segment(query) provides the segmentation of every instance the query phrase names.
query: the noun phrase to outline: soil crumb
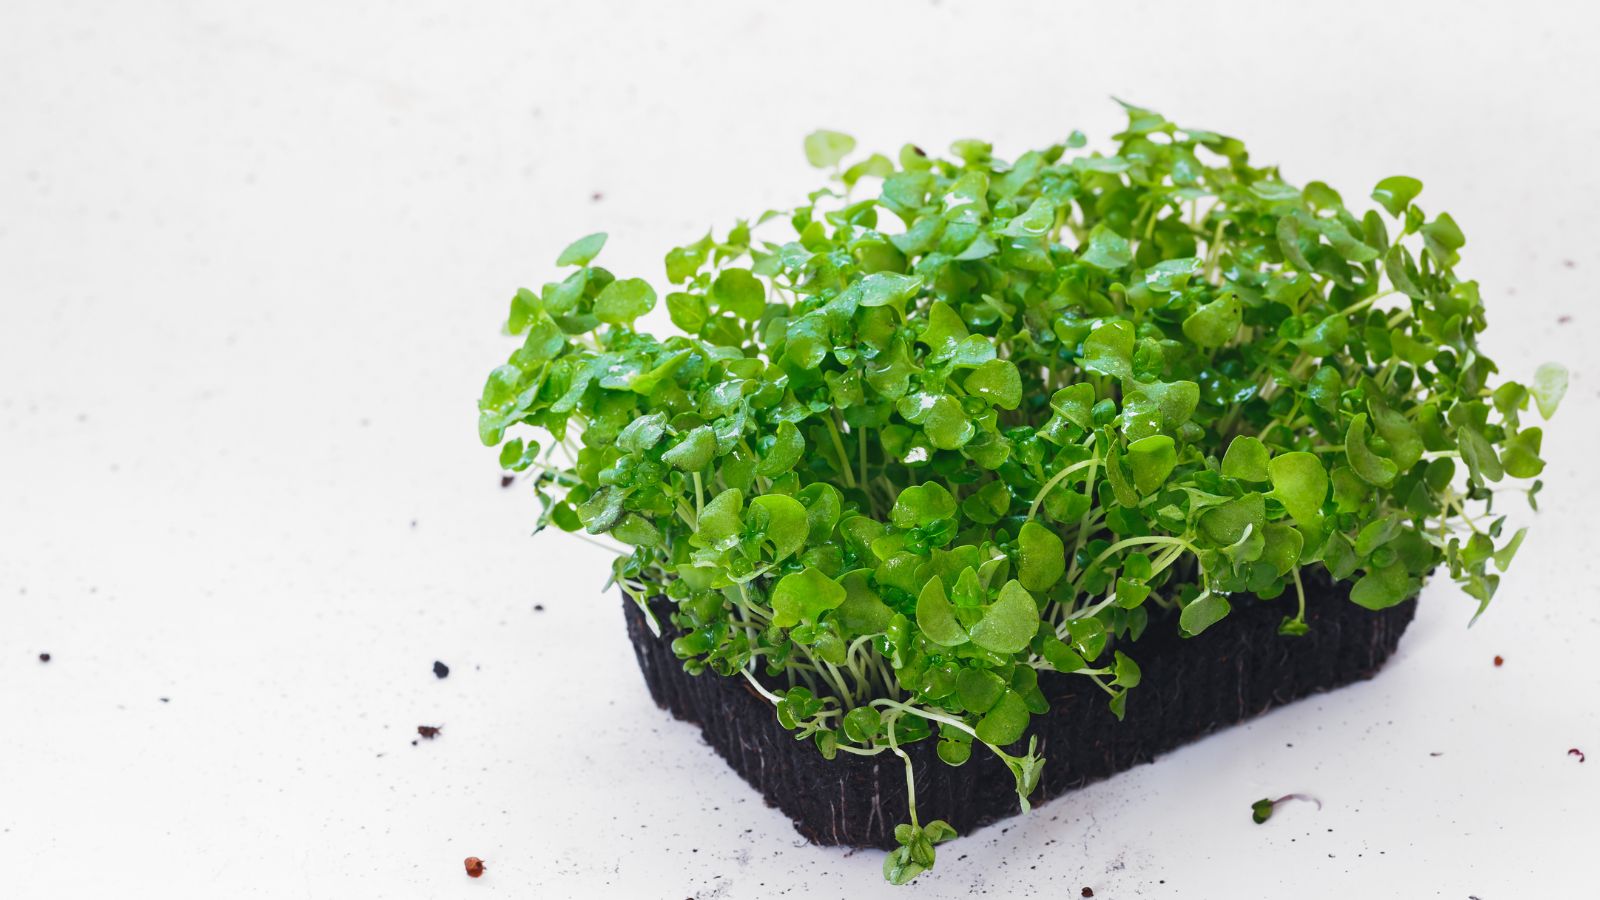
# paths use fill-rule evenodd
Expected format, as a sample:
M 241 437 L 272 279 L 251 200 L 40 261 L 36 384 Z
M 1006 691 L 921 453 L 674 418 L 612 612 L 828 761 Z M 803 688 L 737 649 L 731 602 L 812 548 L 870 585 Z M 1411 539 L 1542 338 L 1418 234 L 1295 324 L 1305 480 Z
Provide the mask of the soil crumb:
M 484 861 L 477 857 L 469 857 L 464 860 L 465 870 L 468 876 L 473 878 L 477 878 L 482 876 L 485 870 L 485 866 Z
M 43 663 L 47 663 L 51 661 L 52 657 L 50 653 L 46 652 L 43 652 L 38 655 L 39 662 Z
M 418 725 L 417 731 L 421 738 L 431 740 L 437 737 L 442 731 L 442 726 Z
M 441 661 L 436 660 L 433 664 L 432 669 L 433 673 L 437 678 L 442 679 L 446 678 L 449 674 L 450 670 L 448 666 Z

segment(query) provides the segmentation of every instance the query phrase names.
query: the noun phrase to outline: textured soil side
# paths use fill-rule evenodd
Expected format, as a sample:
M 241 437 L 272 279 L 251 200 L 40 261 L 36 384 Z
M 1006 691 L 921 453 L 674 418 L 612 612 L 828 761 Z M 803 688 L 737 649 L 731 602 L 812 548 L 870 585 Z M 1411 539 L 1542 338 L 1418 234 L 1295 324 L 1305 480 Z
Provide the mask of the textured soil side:
M 1132 652 L 1142 668 L 1142 683 L 1129 694 L 1125 721 L 1118 722 L 1107 708 L 1107 695 L 1086 678 L 1041 672 L 1040 684 L 1052 709 L 1030 726 L 1047 760 L 1034 804 L 1130 768 L 1204 735 L 1312 694 L 1371 677 L 1392 654 L 1415 612 L 1415 599 L 1376 613 L 1348 603 L 1348 585 L 1332 584 L 1321 571 L 1306 581 L 1310 633 L 1298 638 L 1277 635 L 1278 624 L 1292 600 L 1261 601 L 1235 596 L 1232 615 L 1199 637 L 1182 639 L 1171 620 L 1153 622 Z M 826 761 L 809 741 L 799 742 L 778 724 L 770 704 L 741 679 L 688 675 L 667 646 L 673 636 L 664 599 L 656 608 L 665 634 L 653 637 L 636 605 L 624 600 L 628 627 L 645 680 L 656 703 L 681 719 L 699 724 L 708 743 L 769 802 L 790 817 L 801 835 L 818 844 L 893 848 L 892 829 L 906 817 L 904 763 L 891 753 L 867 758 L 845 754 Z M 920 819 L 945 818 L 960 834 L 1019 812 L 1011 775 L 993 755 L 978 749 L 967 764 L 955 769 L 938 760 L 932 739 L 906 746 L 914 764 Z

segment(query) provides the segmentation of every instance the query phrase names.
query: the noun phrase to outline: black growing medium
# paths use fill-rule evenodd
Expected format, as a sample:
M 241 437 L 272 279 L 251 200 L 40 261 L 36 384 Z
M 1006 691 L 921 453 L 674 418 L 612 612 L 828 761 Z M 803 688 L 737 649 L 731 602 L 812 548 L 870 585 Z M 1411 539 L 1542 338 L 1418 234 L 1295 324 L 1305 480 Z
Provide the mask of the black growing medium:
M 1207 734 L 1307 696 L 1372 677 L 1392 654 L 1415 613 L 1415 598 L 1374 613 L 1348 602 L 1349 583 L 1334 583 L 1319 566 L 1306 572 L 1308 634 L 1296 637 L 1278 634 L 1284 603 L 1236 596 L 1229 625 L 1185 640 L 1172 622 L 1154 622 L 1138 643 L 1144 678 L 1120 723 L 1108 709 L 1103 691 L 1088 680 L 1041 671 L 1039 684 L 1050 703 L 1049 714 L 1035 717 L 1028 733 L 1037 735 L 1046 763 L 1035 799 L 1038 803 L 1128 769 Z M 885 754 L 869 757 L 841 754 L 827 761 L 809 741 L 798 741 L 777 722 L 772 705 L 739 678 L 688 674 L 668 646 L 676 634 L 668 619 L 670 604 L 657 597 L 654 608 L 664 633 L 652 635 L 639 608 L 630 600 L 623 601 L 628 628 L 644 678 L 656 703 L 679 718 L 699 725 L 707 742 L 754 788 L 792 820 L 798 832 L 815 844 L 894 849 L 893 831 L 907 805 L 905 767 L 899 758 Z M 918 808 L 925 820 L 945 819 L 961 834 L 1019 812 L 1012 774 L 994 755 L 976 754 L 962 767 L 951 767 L 937 759 L 934 739 L 907 745 L 915 772 Z

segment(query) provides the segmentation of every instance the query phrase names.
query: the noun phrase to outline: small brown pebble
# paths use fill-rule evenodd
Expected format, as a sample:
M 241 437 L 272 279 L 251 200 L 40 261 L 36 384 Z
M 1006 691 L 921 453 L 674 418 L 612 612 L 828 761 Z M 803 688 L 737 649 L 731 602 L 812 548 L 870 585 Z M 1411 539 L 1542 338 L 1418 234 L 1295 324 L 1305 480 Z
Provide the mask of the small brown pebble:
M 1504 660 L 1502 656 L 1496 655 L 1493 659 L 1493 663 L 1495 667 L 1500 667 L 1504 665 Z
M 515 482 L 515 476 L 511 474 L 503 474 L 501 478 L 500 483 L 502 488 L 508 488 Z
M 1579 762 L 1582 763 L 1586 761 L 1586 756 L 1580 749 L 1576 748 L 1568 749 L 1568 755 L 1577 757 Z
M 467 857 L 464 862 L 466 872 L 469 877 L 476 878 L 481 877 L 485 870 L 485 866 L 484 861 L 477 857 Z
M 1085 898 L 1091 898 L 1094 896 L 1094 892 L 1092 888 L 1086 886 L 1081 889 L 1081 896 Z
M 438 736 L 442 731 L 442 726 L 419 725 L 416 730 L 422 738 L 431 740 Z
M 47 663 L 51 661 L 51 654 L 47 652 L 41 652 L 38 657 L 41 663 Z

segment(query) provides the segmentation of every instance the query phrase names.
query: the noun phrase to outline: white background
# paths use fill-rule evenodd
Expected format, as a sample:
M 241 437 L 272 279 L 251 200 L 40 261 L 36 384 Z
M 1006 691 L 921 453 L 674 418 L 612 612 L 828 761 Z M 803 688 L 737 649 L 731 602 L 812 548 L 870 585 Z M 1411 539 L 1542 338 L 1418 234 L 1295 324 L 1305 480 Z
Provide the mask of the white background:
M 8 0 L 0 11 L 0 897 L 1068 897 L 1091 885 L 1099 898 L 1591 897 L 1600 819 L 1600 756 L 1580 765 L 1568 747 L 1600 754 L 1595 457 L 1600 71 L 1584 3 L 825 3 L 93 3 Z M 474 403 L 484 375 L 511 347 L 498 332 L 512 290 L 551 278 L 553 257 L 573 236 L 608 229 L 607 266 L 660 279 L 663 250 L 814 188 L 799 140 L 819 125 L 854 133 L 869 150 L 985 136 L 1007 157 L 1083 128 L 1102 147 L 1120 119 L 1112 93 L 1158 109 L 1181 122 L 1236 134 L 1295 181 L 1324 178 L 1354 200 L 1389 173 L 1420 175 L 1426 209 L 1449 209 L 1469 236 L 1464 270 L 1481 280 L 1494 328 L 1486 342 L 1512 377 L 1557 358 L 1574 370 L 1568 403 L 1548 433 L 1544 510 L 1490 614 L 1468 631 L 1471 602 L 1445 581 L 1432 583 L 1396 660 L 1377 680 L 1297 705 L 942 848 L 939 868 L 908 893 L 880 885 L 878 853 L 812 848 L 643 691 L 597 549 L 555 534 L 527 537 L 536 507 L 526 489 L 501 490 L 493 455 L 476 443 Z M 1247 817 L 1251 800 L 1295 790 L 1320 795 L 1258 828 Z M 439 741 L 411 746 L 421 723 L 445 725 Z M 489 861 L 484 879 L 464 877 L 466 855 Z

